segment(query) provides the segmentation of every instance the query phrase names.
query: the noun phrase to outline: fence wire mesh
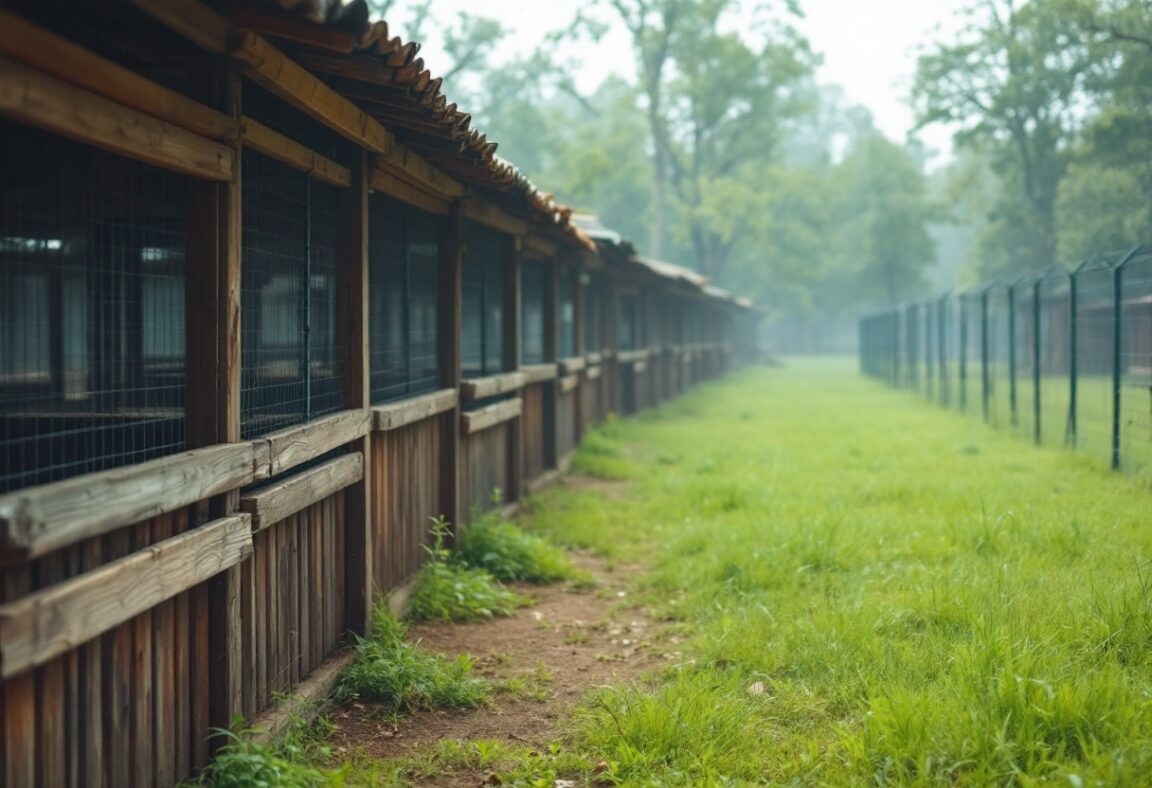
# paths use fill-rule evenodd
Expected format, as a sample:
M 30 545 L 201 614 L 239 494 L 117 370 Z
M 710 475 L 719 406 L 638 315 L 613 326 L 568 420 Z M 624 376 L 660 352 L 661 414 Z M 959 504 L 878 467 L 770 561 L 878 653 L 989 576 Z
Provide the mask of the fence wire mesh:
M 895 387 L 913 390 L 941 405 L 975 415 L 997 428 L 1012 430 L 1042 445 L 1073 447 L 1117 468 L 1134 471 L 1152 471 L 1152 242 L 1128 250 L 1094 255 L 1069 272 L 1059 268 L 924 302 L 905 305 L 865 317 L 860 322 L 860 363 L 862 371 Z

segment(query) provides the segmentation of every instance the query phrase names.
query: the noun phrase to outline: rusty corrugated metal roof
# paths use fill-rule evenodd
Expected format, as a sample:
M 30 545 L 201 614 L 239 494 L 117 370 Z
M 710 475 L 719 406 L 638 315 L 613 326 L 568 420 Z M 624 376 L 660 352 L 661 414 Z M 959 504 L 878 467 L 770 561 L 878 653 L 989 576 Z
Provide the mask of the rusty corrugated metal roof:
M 215 4 L 234 23 L 286 43 L 292 57 L 385 126 L 396 138 L 443 172 L 468 185 L 511 196 L 512 204 L 501 207 L 519 208 L 534 221 L 553 226 L 586 248 L 594 248 L 591 241 L 570 221 L 572 210 L 535 186 L 514 165 L 496 155 L 497 144 L 472 126 L 472 118 L 441 92 L 442 78 L 433 76 L 418 56 L 420 45 L 391 35 L 386 21 L 373 21 L 366 0 L 216 0 Z

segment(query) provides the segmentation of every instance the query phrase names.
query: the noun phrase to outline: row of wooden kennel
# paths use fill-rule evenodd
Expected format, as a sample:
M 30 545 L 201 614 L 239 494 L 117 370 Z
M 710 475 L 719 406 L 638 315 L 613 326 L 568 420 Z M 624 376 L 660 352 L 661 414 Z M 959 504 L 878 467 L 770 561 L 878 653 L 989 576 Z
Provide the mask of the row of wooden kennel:
M 0 785 L 170 785 L 197 772 L 211 754 L 210 730 L 268 710 L 279 695 L 331 676 L 346 633 L 367 631 L 373 596 L 399 585 L 417 569 L 430 516 L 460 522 L 499 492 L 507 504 L 562 466 L 585 428 L 612 411 L 627 413 L 651 406 L 732 365 L 734 334 L 755 313 L 686 270 L 644 259 L 589 218 L 584 232 L 566 209 L 528 183 L 439 91 L 410 44 L 390 37 L 362 3 L 247 3 L 158 0 L 107 3 L 15 1 L 0 10 L 0 696 Z

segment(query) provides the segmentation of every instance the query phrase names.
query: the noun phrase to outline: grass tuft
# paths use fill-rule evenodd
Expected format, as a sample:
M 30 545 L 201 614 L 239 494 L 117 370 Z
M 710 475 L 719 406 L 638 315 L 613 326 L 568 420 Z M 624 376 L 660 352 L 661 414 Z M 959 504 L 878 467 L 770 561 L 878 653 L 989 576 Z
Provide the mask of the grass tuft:
M 279 788 L 314 788 L 343 785 L 344 769 L 328 771 L 317 768 L 312 763 L 329 757 L 326 748 L 308 748 L 301 730 L 293 730 L 282 742 L 266 743 L 256 738 L 251 728 L 238 727 L 231 730 L 218 730 L 214 735 L 226 740 L 195 784 L 215 788 L 248 788 L 252 786 L 275 786 Z
M 481 516 L 465 529 L 452 556 L 453 563 L 464 567 L 484 570 L 500 581 L 525 581 L 535 583 L 551 583 L 576 577 L 578 573 L 561 550 L 537 535 L 526 532 L 514 524 L 503 519 L 494 511 Z
M 355 659 L 342 676 L 337 691 L 337 697 L 343 701 L 353 696 L 381 703 L 400 714 L 435 708 L 450 709 L 474 708 L 483 703 L 489 695 L 489 684 L 481 678 L 473 676 L 474 661 L 463 654 L 451 659 L 425 652 L 407 639 L 407 626 L 399 621 L 381 604 L 373 610 L 373 634 L 357 642 Z

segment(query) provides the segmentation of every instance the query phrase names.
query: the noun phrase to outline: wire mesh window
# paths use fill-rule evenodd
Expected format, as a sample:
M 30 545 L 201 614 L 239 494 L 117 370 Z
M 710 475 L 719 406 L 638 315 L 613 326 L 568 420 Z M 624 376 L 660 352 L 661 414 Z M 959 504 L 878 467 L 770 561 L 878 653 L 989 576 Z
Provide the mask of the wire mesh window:
M 0 122 L 0 170 L 4 175 L 0 216 L 0 493 L 150 459 L 184 449 L 185 356 L 184 281 L 186 178 L 11 124 Z
M 1035 346 L 1036 332 L 1035 318 L 1034 279 L 1017 282 L 1011 289 L 1012 315 L 1011 321 L 1012 331 L 1010 358 L 1013 374 L 1012 408 L 1013 422 L 1023 435 L 1030 437 L 1035 435 L 1036 422 L 1035 417 L 1036 389 L 1035 382 L 1036 360 Z
M 373 402 L 389 401 L 435 390 L 440 382 L 437 345 L 439 270 L 438 222 L 432 215 L 382 195 L 373 195 L 370 199 L 369 243 L 371 394 Z
M 576 271 L 561 270 L 558 276 L 557 298 L 558 310 L 558 350 L 561 358 L 570 358 L 576 354 L 575 318 L 575 303 Z
M 304 174 L 257 153 L 247 150 L 243 158 L 242 275 L 242 350 L 241 429 L 243 438 L 254 437 L 341 409 L 344 403 L 341 370 L 344 353 L 341 334 L 335 329 L 338 312 L 337 266 L 340 225 L 338 189 L 311 180 Z
M 466 228 L 467 240 L 462 277 L 462 304 L 461 341 L 462 373 L 466 378 L 494 374 L 504 370 L 503 334 L 504 304 L 504 269 L 510 253 L 510 239 L 505 235 L 479 224 L 469 223 Z
M 590 283 L 585 285 L 583 302 L 584 306 L 584 340 L 586 353 L 599 353 L 602 349 L 600 333 L 601 323 L 601 299 L 599 290 L 594 284 Z
M 1076 292 L 1075 329 L 1076 395 L 1074 413 L 1074 436 L 1076 447 L 1088 450 L 1099 457 L 1110 457 L 1112 441 L 1112 375 L 1114 355 L 1114 296 L 1112 264 L 1118 255 L 1109 254 L 1096 257 L 1084 264 L 1074 275 Z
M 525 364 L 539 364 L 548 361 L 545 338 L 547 270 L 540 264 L 525 263 L 520 272 L 520 318 L 521 340 L 521 361 Z
M 1069 379 L 1071 310 L 1069 276 L 1062 270 L 1053 270 L 1041 276 L 1037 283 L 1039 348 L 1040 382 L 1038 393 L 1040 400 L 1040 443 L 1050 445 L 1063 445 L 1068 439 L 1070 396 L 1070 383 Z
M 638 328 L 638 310 L 637 297 L 633 295 L 621 295 L 619 299 L 618 331 L 617 340 L 619 350 L 624 351 L 636 350 L 639 343 Z
M 1120 465 L 1131 470 L 1152 468 L 1152 248 L 1146 247 L 1125 263 L 1120 273 L 1120 346 L 1119 353 L 1120 413 Z
M 1009 288 L 1003 284 L 988 288 L 986 296 L 987 309 L 986 320 L 986 378 L 989 422 L 996 426 L 1006 427 L 1011 425 L 1011 393 L 1012 381 L 1009 350 L 1012 339 L 1010 328 L 1011 322 Z

